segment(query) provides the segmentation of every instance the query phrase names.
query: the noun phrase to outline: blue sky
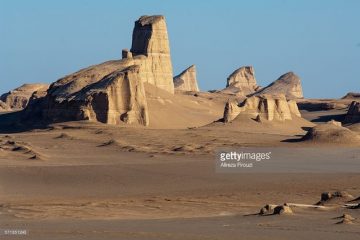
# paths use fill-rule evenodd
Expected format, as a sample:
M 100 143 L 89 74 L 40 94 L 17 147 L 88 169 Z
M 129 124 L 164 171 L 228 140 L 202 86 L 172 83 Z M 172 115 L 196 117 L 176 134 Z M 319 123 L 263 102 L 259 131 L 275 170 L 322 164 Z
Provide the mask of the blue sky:
M 360 91 L 360 1 L 356 0 L 304 0 L 300 1 L 294 0 L 213 1 L 209 0 L 188 1 L 152 0 L 104 0 L 100 1 L 72 0 L 53 1 L 39 0 L 0 0 L 0 92 L 5 92 L 24 83 L 37 82 L 52 82 L 63 76 L 84 67 L 108 60 L 121 58 L 121 49 L 131 47 L 131 38 L 134 21 L 141 15 L 161 14 L 166 16 L 170 40 L 174 73 L 177 74 L 192 64 L 197 64 L 199 86 L 202 90 L 219 89 L 225 86 L 227 76 L 238 67 L 245 65 L 253 65 L 259 85 L 265 86 L 287 71 L 294 71 L 302 78 L 305 97 L 340 97 L 351 91 Z

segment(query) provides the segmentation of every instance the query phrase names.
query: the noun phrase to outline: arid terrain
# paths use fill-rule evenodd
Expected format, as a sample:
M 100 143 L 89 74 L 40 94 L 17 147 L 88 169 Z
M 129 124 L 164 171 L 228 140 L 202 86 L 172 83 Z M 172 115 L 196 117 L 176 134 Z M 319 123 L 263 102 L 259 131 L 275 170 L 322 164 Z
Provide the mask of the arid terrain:
M 0 96 L 0 237 L 6 239 L 244 239 L 358 239 L 360 235 L 360 113 L 359 93 L 350 93 L 341 99 L 304 99 L 300 76 L 292 72 L 285 73 L 265 87 L 257 86 L 254 67 L 243 66 L 224 78 L 224 90 L 200 91 L 197 82 L 195 65 L 191 66 L 173 78 L 172 68 L 165 20 L 164 16 L 144 16 L 135 22 L 131 50 L 123 49 L 121 60 L 115 60 L 88 67 L 49 84 L 27 84 Z M 232 149 L 265 149 L 274 152 L 275 158 L 257 164 L 254 168 L 232 173 L 217 171 L 217 152 Z M 27 230 L 24 236 L 8 234 L 8 230 Z

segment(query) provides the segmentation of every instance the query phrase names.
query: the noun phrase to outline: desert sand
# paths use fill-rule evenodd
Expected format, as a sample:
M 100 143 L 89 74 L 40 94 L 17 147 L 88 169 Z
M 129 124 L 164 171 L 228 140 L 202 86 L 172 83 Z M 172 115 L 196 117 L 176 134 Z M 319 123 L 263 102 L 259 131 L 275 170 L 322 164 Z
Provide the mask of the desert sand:
M 225 89 L 206 92 L 198 89 L 195 67 L 191 67 L 173 79 L 166 24 L 164 16 L 143 16 L 135 22 L 131 50 L 123 49 L 121 60 L 113 60 L 86 68 L 53 82 L 48 89 L 35 89 L 25 95 L 13 90 L 11 99 L 23 99 L 22 109 L 9 107 L 9 103 L 1 102 L 3 110 L 0 115 L 0 236 L 6 239 L 248 239 L 358 239 L 360 235 L 360 146 L 359 105 L 356 93 L 347 94 L 344 99 L 304 99 L 300 78 L 290 71 L 263 89 L 257 85 L 253 66 L 241 67 L 224 79 Z M 267 149 L 274 152 L 275 158 L 258 164 L 256 168 L 232 173 L 218 171 L 216 153 L 223 149 Z M 25 236 L 8 235 L 9 230 L 25 230 Z

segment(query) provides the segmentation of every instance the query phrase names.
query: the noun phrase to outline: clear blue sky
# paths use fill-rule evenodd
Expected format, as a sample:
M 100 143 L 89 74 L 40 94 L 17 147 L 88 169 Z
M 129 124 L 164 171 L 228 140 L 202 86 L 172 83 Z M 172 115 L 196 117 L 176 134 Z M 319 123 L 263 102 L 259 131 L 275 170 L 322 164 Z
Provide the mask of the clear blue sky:
M 199 84 L 202 90 L 219 89 L 225 86 L 227 76 L 239 66 L 254 65 L 258 84 L 265 86 L 287 71 L 294 71 L 302 78 L 305 97 L 339 97 L 350 91 L 360 91 L 360 1 L 356 0 L 265 0 L 239 1 L 183 0 L 179 1 L 159 0 L 101 0 L 96 1 L 82 0 L 41 1 L 0 0 L 0 92 L 5 92 L 24 83 L 37 82 L 52 82 L 65 75 L 90 65 L 100 63 L 107 60 L 120 58 L 122 48 L 130 48 L 132 31 L 135 20 L 142 15 L 161 14 L 166 16 L 171 47 L 175 75 L 193 63 L 197 65 Z

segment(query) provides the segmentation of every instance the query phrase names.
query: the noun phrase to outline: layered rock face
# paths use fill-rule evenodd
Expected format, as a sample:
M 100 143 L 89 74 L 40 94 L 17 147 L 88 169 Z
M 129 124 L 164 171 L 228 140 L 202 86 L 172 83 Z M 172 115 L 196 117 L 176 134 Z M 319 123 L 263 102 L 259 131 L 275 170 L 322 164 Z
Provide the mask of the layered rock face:
M 240 93 L 245 96 L 255 92 L 255 91 L 259 89 L 259 86 L 258 86 L 256 81 L 254 68 L 251 66 L 244 66 L 234 71 L 227 79 L 227 83 L 226 88 L 222 91 L 227 92 L 236 93 Z
M 0 100 L 7 104 L 11 109 L 16 110 L 20 110 L 26 107 L 32 94 L 37 91 L 46 91 L 50 85 L 46 84 L 24 84 L 22 86 L 2 95 L 1 94 Z
M 180 75 L 175 76 L 173 80 L 175 89 L 177 90 L 186 91 L 199 91 L 198 84 L 197 85 L 196 69 L 195 65 L 193 65 L 191 66 L 179 74 Z
M 272 121 L 276 120 L 279 121 L 292 120 L 294 115 L 301 117 L 301 115 L 298 109 L 295 101 L 286 99 L 285 95 L 278 95 L 274 96 L 268 95 L 262 95 L 260 96 L 253 96 L 246 99 L 241 103 L 239 104 L 233 101 L 228 101 L 225 107 L 224 114 L 223 118 L 225 123 L 233 120 L 240 115 L 246 117 L 250 118 L 255 119 L 260 122 L 264 120 L 268 121 Z
M 360 122 L 360 102 L 354 101 L 353 101 L 350 106 L 344 120 L 344 123 L 355 123 Z
M 283 94 L 285 95 L 287 99 L 292 99 L 303 98 L 303 93 L 300 78 L 294 73 L 292 71 L 281 76 L 275 81 L 266 87 L 256 92 L 255 95 L 268 94 Z
M 104 77 L 99 81 L 85 87 L 79 91 L 69 95 L 67 98 L 60 102 L 48 97 L 48 107 L 44 111 L 44 115 L 51 121 L 58 121 L 87 120 L 96 121 L 109 124 L 118 124 L 121 122 L 133 124 L 132 123 L 145 125 L 149 124 L 147 105 L 143 83 L 139 75 L 140 66 L 133 66 L 120 70 L 115 71 Z
M 139 58 L 135 58 L 135 64 L 140 65 L 140 70 L 141 78 L 145 81 L 154 85 L 171 93 L 174 93 L 173 74 L 169 42 L 165 18 L 162 16 L 142 16 L 139 20 L 135 22 L 135 26 L 133 32 L 133 37 L 131 50 L 132 56 L 144 56 Z

